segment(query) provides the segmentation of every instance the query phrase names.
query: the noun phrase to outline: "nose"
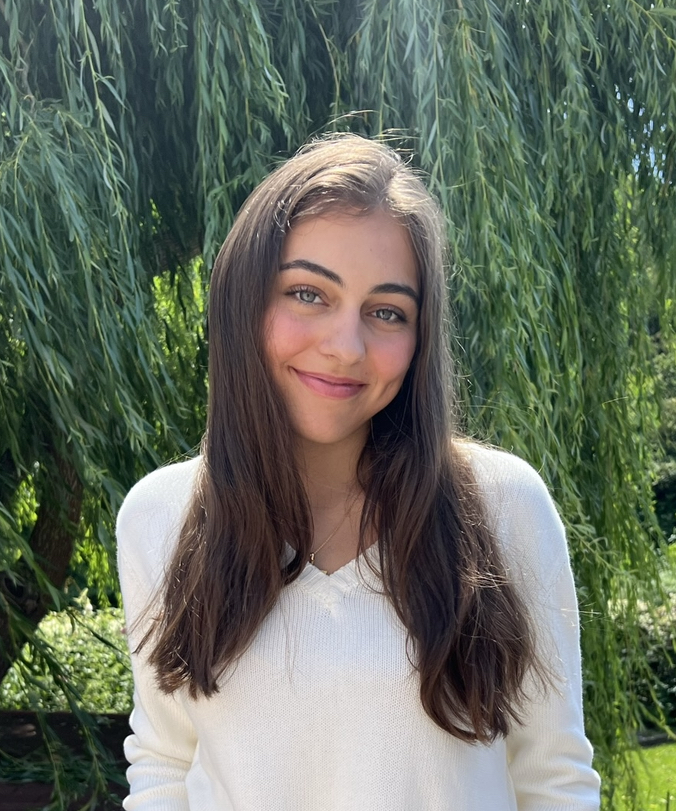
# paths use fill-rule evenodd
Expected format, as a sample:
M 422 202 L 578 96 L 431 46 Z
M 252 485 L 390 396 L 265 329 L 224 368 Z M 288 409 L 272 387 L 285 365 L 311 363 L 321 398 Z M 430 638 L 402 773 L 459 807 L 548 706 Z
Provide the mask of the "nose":
M 324 355 L 335 357 L 343 366 L 353 365 L 364 359 L 366 348 L 364 326 L 360 312 L 353 312 L 349 310 L 343 310 L 327 321 L 326 328 L 320 348 Z

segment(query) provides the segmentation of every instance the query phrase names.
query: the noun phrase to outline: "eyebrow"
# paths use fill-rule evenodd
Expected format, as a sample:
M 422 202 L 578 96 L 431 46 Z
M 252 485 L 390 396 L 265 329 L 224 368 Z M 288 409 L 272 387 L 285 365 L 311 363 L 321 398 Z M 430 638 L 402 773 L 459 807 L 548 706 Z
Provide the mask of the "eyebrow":
M 296 268 L 303 269 L 321 276 L 327 279 L 342 288 L 346 286 L 343 280 L 338 274 L 319 264 L 303 259 L 295 259 L 280 265 L 280 271 Z M 419 294 L 409 285 L 391 282 L 387 282 L 375 286 L 368 292 L 371 294 L 401 294 L 410 297 L 419 307 L 420 303 Z

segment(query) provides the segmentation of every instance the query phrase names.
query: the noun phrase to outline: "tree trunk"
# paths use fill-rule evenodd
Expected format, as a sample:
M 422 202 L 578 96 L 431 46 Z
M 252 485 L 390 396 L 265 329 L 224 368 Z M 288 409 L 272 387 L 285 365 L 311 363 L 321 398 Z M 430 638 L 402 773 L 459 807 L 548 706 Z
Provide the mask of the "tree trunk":
M 0 504 L 7 504 L 15 492 L 21 480 L 19 472 L 17 469 L 10 451 L 8 449 L 0 455 Z
M 73 550 L 82 508 L 83 485 L 72 462 L 51 451 L 51 473 L 46 478 L 40 500 L 37 519 L 30 537 L 30 544 L 37 565 L 57 590 L 63 587 Z M 41 589 L 34 569 L 22 558 L 10 572 L 0 572 L 0 683 L 22 647 L 41 620 L 54 605 L 49 593 Z M 12 621 L 12 614 L 21 622 Z

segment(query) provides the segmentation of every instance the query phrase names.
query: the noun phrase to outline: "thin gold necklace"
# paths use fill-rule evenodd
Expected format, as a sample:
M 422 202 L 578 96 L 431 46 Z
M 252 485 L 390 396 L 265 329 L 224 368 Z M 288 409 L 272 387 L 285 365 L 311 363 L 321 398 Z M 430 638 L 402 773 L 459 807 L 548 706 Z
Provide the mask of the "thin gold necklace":
M 315 565 L 315 555 L 320 552 L 338 532 L 344 524 L 354 507 L 359 496 L 359 492 L 357 492 L 346 508 L 345 512 L 340 522 L 324 541 L 314 550 L 310 552 L 309 559 L 310 564 Z M 328 575 L 328 570 L 318 569 L 325 574 Z
M 309 556 L 309 560 L 310 564 L 315 565 L 315 557 L 317 553 L 321 551 L 336 534 L 343 525 L 347 518 L 348 513 L 347 510 L 341 521 L 336 527 L 316 550 L 312 551 Z M 329 573 L 325 570 L 319 570 L 326 574 Z

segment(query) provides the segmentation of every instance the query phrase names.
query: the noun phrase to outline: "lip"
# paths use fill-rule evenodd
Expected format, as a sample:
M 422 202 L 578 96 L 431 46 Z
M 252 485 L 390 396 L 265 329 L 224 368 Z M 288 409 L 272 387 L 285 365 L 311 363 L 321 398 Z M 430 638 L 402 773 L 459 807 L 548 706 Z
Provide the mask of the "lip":
M 343 377 L 336 377 L 329 375 L 302 371 L 292 367 L 299 380 L 308 388 L 315 393 L 328 397 L 336 399 L 347 399 L 356 395 L 364 388 L 366 384 L 360 381 L 354 379 Z

